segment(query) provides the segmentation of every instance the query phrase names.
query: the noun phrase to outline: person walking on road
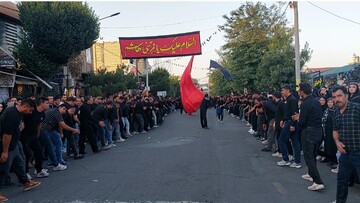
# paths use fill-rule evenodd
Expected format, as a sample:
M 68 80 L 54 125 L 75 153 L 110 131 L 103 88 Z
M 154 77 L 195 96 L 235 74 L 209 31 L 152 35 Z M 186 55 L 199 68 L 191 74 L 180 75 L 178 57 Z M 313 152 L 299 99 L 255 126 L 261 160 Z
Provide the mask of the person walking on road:
M 208 109 L 210 105 L 210 101 L 208 97 L 208 95 L 206 92 L 205 96 L 202 101 L 200 107 L 200 117 L 201 125 L 203 129 L 209 129 L 207 123 L 207 115 L 206 117 L 207 109 Z

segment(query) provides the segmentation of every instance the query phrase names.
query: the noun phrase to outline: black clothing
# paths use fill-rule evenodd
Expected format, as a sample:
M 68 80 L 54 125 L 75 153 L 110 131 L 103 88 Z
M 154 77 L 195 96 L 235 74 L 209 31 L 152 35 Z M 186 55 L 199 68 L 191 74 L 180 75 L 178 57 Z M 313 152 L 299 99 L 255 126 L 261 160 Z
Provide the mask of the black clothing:
M 93 117 L 98 124 L 99 121 L 103 121 L 108 118 L 108 109 L 103 105 L 98 105 L 94 111 L 93 110 L 92 114 Z
M 264 106 L 264 113 L 266 120 L 265 119 L 266 124 L 269 124 L 270 121 L 275 118 L 275 114 L 276 110 L 277 107 L 275 102 L 272 100 L 266 100 L 268 101 L 264 102 L 263 108 Z
M 121 109 L 121 113 L 122 115 L 120 116 L 124 117 L 128 117 L 129 119 L 130 112 L 130 108 L 129 104 L 125 103 L 127 102 L 122 102 L 120 107 Z
M 291 117 L 296 113 L 294 112 L 298 113 L 298 102 L 296 98 L 292 93 L 291 95 L 286 98 L 285 104 L 284 117 L 284 121 L 290 121 L 290 125 L 293 126 L 295 126 L 295 123 L 293 122 Z
M 26 115 L 23 116 L 24 120 L 24 128 L 21 133 L 21 141 L 31 142 L 29 141 L 31 141 L 33 137 L 37 136 L 39 132 L 38 131 L 38 127 L 45 118 L 45 113 L 43 112 L 38 112 L 36 108 L 31 112 L 33 113 Z
M 280 100 L 276 103 L 275 118 L 275 126 L 276 130 L 281 130 L 280 124 L 281 123 L 279 122 L 284 120 L 284 115 L 285 105 L 283 101 L 281 100 Z
M 11 140 L 8 151 L 12 151 L 16 148 L 18 143 L 20 139 L 20 125 L 23 121 L 23 115 L 17 110 L 16 106 L 12 106 L 14 107 L 8 107 L 4 112 L 2 115 L 0 120 L 1 132 L 0 137 L 2 141 L 3 135 L 4 134 L 12 135 L 11 136 Z M 2 152 L 2 143 L 0 142 L 0 147 Z
M 360 103 L 360 96 L 359 92 L 357 92 L 351 96 L 349 96 L 349 101 L 356 103 Z
M 300 113 L 299 126 L 302 130 L 303 129 L 310 127 L 317 128 L 321 128 L 322 126 L 322 117 L 323 113 L 322 108 L 319 101 L 312 96 L 310 95 L 304 99 L 301 105 Z
M 325 156 L 333 163 L 337 163 L 336 152 L 337 154 L 337 148 L 332 134 L 333 132 L 333 120 L 334 108 L 327 108 L 329 109 L 325 110 L 322 121 L 323 123 L 324 140 Z
M 206 96 L 202 101 L 200 107 L 200 119 L 202 128 L 208 128 L 207 124 L 207 120 L 206 115 L 207 109 L 210 105 L 210 101 Z
M 79 109 L 79 119 L 81 124 L 80 126 L 79 147 L 79 152 L 80 154 L 84 154 L 85 150 L 85 138 L 86 136 L 94 153 L 98 153 L 99 151 L 96 140 L 96 133 L 97 133 L 96 129 L 96 125 L 98 125 L 95 120 L 91 114 L 91 109 L 89 105 L 85 103 Z

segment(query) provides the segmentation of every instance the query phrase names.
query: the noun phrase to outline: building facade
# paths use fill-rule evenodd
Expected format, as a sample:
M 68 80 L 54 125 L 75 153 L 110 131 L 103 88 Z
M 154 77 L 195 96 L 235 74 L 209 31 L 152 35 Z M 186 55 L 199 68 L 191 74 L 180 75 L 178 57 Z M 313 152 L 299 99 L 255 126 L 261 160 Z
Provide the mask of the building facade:
M 119 42 L 118 41 L 108 42 L 103 41 L 99 41 L 92 46 L 93 69 L 94 72 L 97 72 L 103 69 L 106 69 L 106 71 L 116 71 L 117 68 L 122 66 L 123 65 L 127 66 L 131 65 L 129 60 L 123 60 L 121 55 Z

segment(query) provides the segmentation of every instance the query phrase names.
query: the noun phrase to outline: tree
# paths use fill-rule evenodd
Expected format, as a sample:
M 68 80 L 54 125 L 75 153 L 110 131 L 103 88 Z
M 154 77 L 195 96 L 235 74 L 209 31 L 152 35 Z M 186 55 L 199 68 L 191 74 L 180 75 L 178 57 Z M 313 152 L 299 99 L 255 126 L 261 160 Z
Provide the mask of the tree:
M 77 56 L 81 51 L 90 47 L 98 37 L 100 29 L 99 24 L 99 20 L 92 9 L 86 3 L 78 2 L 18 2 L 19 15 L 23 26 L 22 38 L 20 43 L 15 46 L 15 56 L 19 59 L 21 68 L 27 68 L 36 74 L 43 77 L 48 78 L 53 74 L 57 72 L 59 67 L 66 64 L 72 58 Z
M 170 75 L 170 86 L 168 95 L 175 97 L 180 97 L 180 76 L 176 76 L 172 75 L 171 77 Z
M 215 89 L 215 92 L 224 94 L 224 91 L 235 91 L 240 92 L 245 89 L 252 90 L 270 90 L 277 89 L 284 83 L 295 84 L 295 65 L 294 56 L 293 29 L 287 26 L 287 20 L 283 14 L 284 3 L 274 4 L 268 7 L 266 4 L 259 2 L 246 2 L 237 9 L 231 12 L 229 16 L 225 15 L 226 23 L 219 27 L 225 31 L 226 44 L 220 50 L 221 63 L 230 70 L 234 79 L 231 84 L 227 84 L 222 78 L 217 76 L 218 72 L 214 71 L 211 77 L 213 87 L 222 86 Z M 310 59 L 311 51 L 307 43 L 301 52 L 301 66 Z
M 148 75 L 149 79 L 150 91 L 152 95 L 157 95 L 157 91 L 165 91 L 169 92 L 170 88 L 170 73 L 164 68 L 158 67 L 160 68 L 157 68 Z
M 95 94 L 100 94 L 104 96 L 108 94 L 113 94 L 122 91 L 130 89 L 134 89 L 136 88 L 136 84 L 134 79 L 134 75 L 130 74 L 125 74 L 123 70 L 121 68 L 117 68 L 117 71 L 107 72 L 106 69 L 100 70 L 96 74 L 94 73 L 89 74 L 86 78 L 85 81 L 91 88 L 91 92 Z

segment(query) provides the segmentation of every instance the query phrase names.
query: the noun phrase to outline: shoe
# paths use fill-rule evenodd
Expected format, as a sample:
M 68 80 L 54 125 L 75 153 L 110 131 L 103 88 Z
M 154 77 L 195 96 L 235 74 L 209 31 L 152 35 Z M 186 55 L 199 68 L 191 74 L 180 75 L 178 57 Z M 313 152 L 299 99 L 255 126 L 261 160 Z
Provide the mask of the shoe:
M 289 156 L 289 161 L 291 161 L 295 160 L 294 156 L 290 155 Z
M 7 198 L 1 194 L 0 195 L 0 202 L 5 202 L 9 199 Z
M 338 171 L 338 167 L 336 168 L 331 170 L 332 173 L 336 173 L 337 175 Z
M 250 128 L 248 132 L 251 134 L 255 131 L 251 128 L 251 130 Z
M 264 148 L 262 149 L 261 150 L 261 151 L 266 152 L 270 152 L 271 150 L 272 149 Z
M 133 135 L 139 134 L 139 132 L 133 132 Z
M 49 176 L 49 173 L 45 171 L 44 172 L 44 168 L 41 172 L 36 175 L 37 178 L 44 178 Z
M 146 134 L 147 132 L 145 130 L 140 133 L 142 134 Z
M 158 128 L 159 126 L 158 125 L 154 125 L 153 128 Z
M 316 191 L 321 190 L 325 188 L 323 184 L 319 184 L 313 183 L 313 185 L 309 186 L 308 189 L 312 191 Z
M 307 174 L 301 176 L 303 179 L 313 182 L 313 178 L 307 173 Z
M 41 183 L 42 182 L 32 181 L 34 180 L 29 180 L 28 182 L 23 185 L 24 191 L 27 191 L 31 189 L 40 185 Z
M 116 144 L 113 143 L 108 146 L 110 147 L 116 147 Z
M 56 167 L 53 168 L 54 171 L 61 171 L 67 169 L 67 166 L 65 165 L 63 165 L 59 163 Z
M 107 145 L 103 147 L 102 146 L 101 151 L 106 151 L 110 149 L 111 147 L 108 145 Z M 95 153 L 95 152 L 94 151 L 94 153 Z
M 288 161 L 280 160 L 282 161 L 277 162 L 277 165 L 282 167 L 285 166 L 289 166 L 292 164 Z
M 261 142 L 262 144 L 267 145 L 269 143 L 267 142 L 269 141 L 265 140 Z
M 296 163 L 295 162 L 291 164 L 290 163 L 290 168 L 297 168 L 297 169 L 301 168 L 301 164 Z
M 266 139 L 262 137 L 261 136 L 261 140 L 260 138 L 261 142 L 267 141 L 266 140 Z
M 29 173 L 25 174 L 27 175 L 28 180 L 32 180 L 33 179 Z
M 281 153 L 277 152 L 276 152 L 271 155 L 274 157 L 279 157 L 280 154 L 281 156 Z
M 126 142 L 125 141 L 125 139 L 119 139 L 115 141 L 118 143 Z
M 320 161 L 322 158 L 322 157 L 318 155 L 317 157 L 316 155 L 316 160 Z
M 129 133 L 125 135 L 128 137 L 132 137 L 133 135 Z
M 330 202 L 332 203 L 336 203 L 336 199 L 335 201 Z
M 40 173 L 44 171 L 44 172 L 48 172 L 48 169 L 42 169 L 42 171 Z M 37 175 L 37 171 L 35 170 L 34 169 L 34 174 Z

